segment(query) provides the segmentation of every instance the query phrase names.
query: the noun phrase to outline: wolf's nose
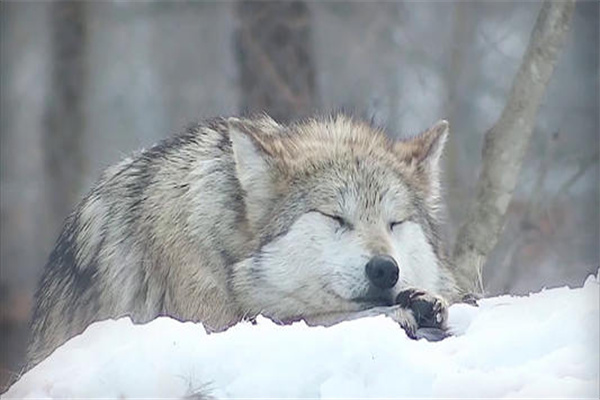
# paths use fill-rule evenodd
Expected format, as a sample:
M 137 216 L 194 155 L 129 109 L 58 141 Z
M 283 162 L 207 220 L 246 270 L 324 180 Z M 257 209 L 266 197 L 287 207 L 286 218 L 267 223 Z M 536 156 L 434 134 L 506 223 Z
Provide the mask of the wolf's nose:
M 366 273 L 368 278 L 375 287 L 382 289 L 388 289 L 394 286 L 398 280 L 399 276 L 399 269 L 396 262 L 392 257 L 385 255 L 379 255 L 373 257 L 366 265 Z

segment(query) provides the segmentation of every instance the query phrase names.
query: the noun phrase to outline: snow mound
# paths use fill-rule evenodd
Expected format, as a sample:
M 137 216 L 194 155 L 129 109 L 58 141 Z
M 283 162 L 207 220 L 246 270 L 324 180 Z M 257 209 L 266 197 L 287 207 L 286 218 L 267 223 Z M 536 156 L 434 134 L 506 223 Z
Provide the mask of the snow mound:
M 127 318 L 96 323 L 57 350 L 47 359 L 25 374 L 2 398 L 96 398 L 183 397 L 197 393 L 209 394 L 217 398 L 286 397 L 335 398 L 464 397 L 554 397 L 599 398 L 599 277 L 590 277 L 581 289 L 562 288 L 547 290 L 525 297 L 504 296 L 482 300 L 478 308 L 465 305 L 453 305 L 450 310 L 450 324 L 455 336 L 436 343 L 410 340 L 394 322 L 382 316 L 346 322 L 329 328 L 307 327 L 303 322 L 281 327 L 261 317 L 256 325 L 240 324 L 223 333 L 207 335 L 201 325 L 161 317 L 145 325 L 135 325 Z

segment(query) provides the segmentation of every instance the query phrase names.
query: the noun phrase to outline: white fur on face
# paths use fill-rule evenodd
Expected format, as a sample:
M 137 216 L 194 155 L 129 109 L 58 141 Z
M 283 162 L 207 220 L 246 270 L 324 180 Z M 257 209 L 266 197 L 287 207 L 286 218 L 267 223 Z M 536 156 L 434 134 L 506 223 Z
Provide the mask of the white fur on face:
M 392 255 L 398 264 L 400 271 L 399 281 L 396 285 L 395 289 L 399 292 L 403 288 L 411 287 L 428 290 L 433 293 L 438 293 L 439 278 L 440 274 L 438 261 L 434 251 L 427 239 L 420 225 L 411 221 L 407 221 L 395 227 L 391 233 L 393 246 Z
M 422 289 L 438 294 L 441 273 L 436 254 L 426 236 L 424 229 L 412 218 L 415 208 L 411 201 L 410 189 L 391 174 L 379 176 L 385 184 L 371 186 L 367 178 L 349 179 L 347 185 L 335 195 L 327 198 L 313 211 L 301 215 L 286 232 L 261 248 L 260 253 L 251 260 L 250 274 L 255 276 L 254 282 L 260 287 L 254 290 L 254 307 L 260 311 L 269 311 L 271 317 L 282 319 L 313 314 L 343 311 L 357 311 L 369 306 L 364 300 L 378 296 L 378 290 L 372 286 L 366 274 L 366 265 L 373 256 L 388 255 L 395 259 L 399 268 L 399 280 L 391 290 L 381 292 L 381 299 L 389 298 L 390 303 L 401 290 L 409 287 Z M 348 226 L 341 226 L 339 221 L 326 215 L 343 218 Z M 390 223 L 406 221 L 396 225 L 391 230 Z
M 276 317 L 282 318 L 292 317 L 288 313 L 297 310 L 302 314 L 349 310 L 353 311 L 363 308 L 364 304 L 353 302 L 353 299 L 365 297 L 370 287 L 365 271 L 366 263 L 376 254 L 368 248 L 364 239 L 372 230 L 364 231 L 359 224 L 353 229 L 343 228 L 334 220 L 316 212 L 311 212 L 301 216 L 291 227 L 287 233 L 263 247 L 257 266 L 260 270 L 265 287 L 261 290 L 260 296 L 265 308 L 273 311 Z M 438 289 L 439 270 L 435 254 L 419 225 L 409 221 L 395 227 L 393 231 L 386 230 L 391 247 L 391 256 L 395 258 L 400 268 L 400 278 L 392 292 L 396 294 L 406 287 L 416 287 L 436 293 Z M 379 228 L 388 226 L 382 223 Z
M 366 262 L 371 258 L 361 246 L 355 235 L 344 229 L 340 228 L 337 222 L 316 212 L 311 212 L 303 215 L 293 224 L 287 233 L 262 248 L 258 267 L 271 295 L 278 298 L 279 303 L 294 303 L 296 308 L 301 307 L 306 314 L 307 308 L 314 312 L 341 311 L 351 308 L 359 310 L 360 306 L 349 303 L 353 298 L 362 296 L 369 286 L 364 270 Z M 281 305 L 282 310 L 287 308 Z

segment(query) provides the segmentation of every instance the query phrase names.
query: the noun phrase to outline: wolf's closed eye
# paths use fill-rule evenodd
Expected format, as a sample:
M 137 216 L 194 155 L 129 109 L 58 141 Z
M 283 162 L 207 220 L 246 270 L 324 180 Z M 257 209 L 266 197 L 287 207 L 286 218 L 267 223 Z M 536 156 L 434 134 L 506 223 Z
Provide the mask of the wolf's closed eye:
M 327 213 L 323 212 L 319 210 L 311 210 L 333 220 L 339 224 L 339 227 L 344 228 L 352 229 L 352 224 L 341 216 Z
M 390 231 L 393 231 L 395 227 L 396 228 L 403 224 L 407 220 L 404 220 L 400 221 L 396 221 L 389 223 L 389 227 Z

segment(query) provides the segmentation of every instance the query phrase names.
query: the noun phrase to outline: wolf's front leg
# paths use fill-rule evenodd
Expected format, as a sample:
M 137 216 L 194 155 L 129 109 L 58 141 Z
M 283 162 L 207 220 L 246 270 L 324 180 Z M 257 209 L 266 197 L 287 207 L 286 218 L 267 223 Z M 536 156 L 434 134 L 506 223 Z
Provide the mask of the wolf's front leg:
M 396 305 L 376 307 L 359 312 L 331 313 L 310 316 L 303 318 L 309 326 L 330 326 L 345 321 L 381 315 L 386 315 L 399 324 L 411 338 L 416 339 L 424 338 L 430 341 L 438 341 L 450 335 L 446 332 L 448 313 L 447 303 L 443 298 L 418 289 L 407 289 L 397 294 Z
M 388 316 L 401 325 L 402 328 L 407 332 L 410 337 L 414 337 L 418 327 L 416 319 L 411 311 L 399 305 L 394 306 L 384 306 L 376 307 L 361 311 L 351 312 L 336 312 L 313 315 L 303 317 L 304 321 L 310 326 L 323 326 L 328 327 L 343 322 L 368 317 L 372 317 L 382 315 Z
M 354 314 L 351 319 L 381 315 L 385 315 L 399 324 L 411 339 L 419 339 L 423 338 L 429 341 L 438 341 L 450 336 L 446 329 L 447 315 L 447 309 L 446 302 L 442 299 L 424 292 L 415 290 L 414 293 L 405 293 L 401 299 L 403 302 L 396 305 L 387 307 L 377 307 Z

